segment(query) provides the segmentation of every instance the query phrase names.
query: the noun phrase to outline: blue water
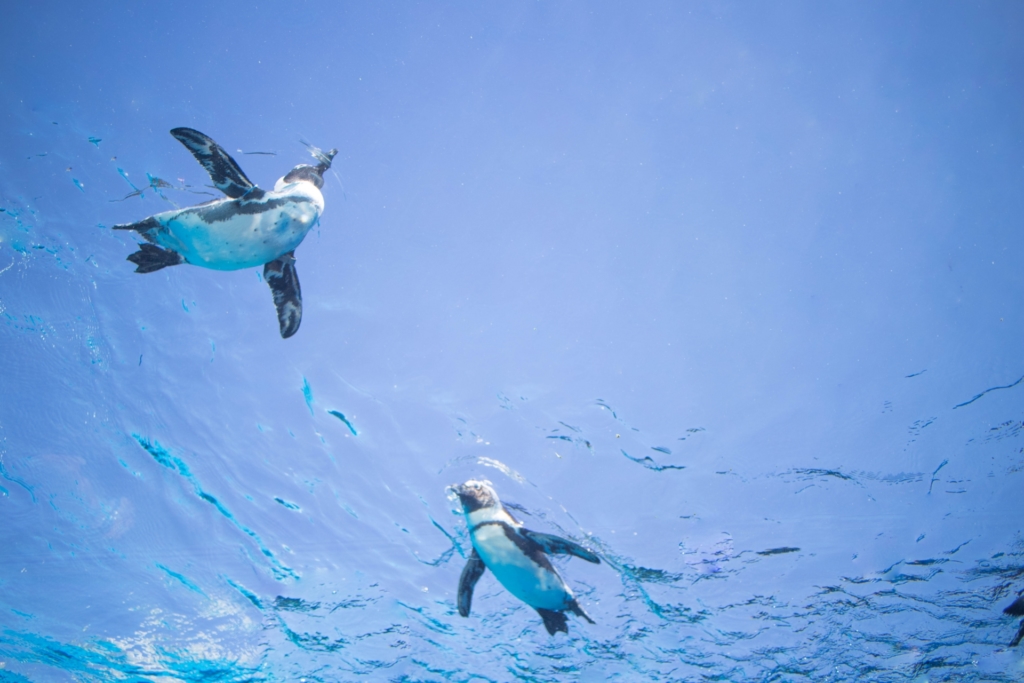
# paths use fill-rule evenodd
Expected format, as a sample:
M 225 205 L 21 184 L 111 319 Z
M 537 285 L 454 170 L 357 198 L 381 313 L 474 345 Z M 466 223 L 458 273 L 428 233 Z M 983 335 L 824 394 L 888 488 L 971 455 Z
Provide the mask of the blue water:
M 1022 646 L 1010 646 L 1021 621 L 1002 612 L 1024 589 L 1024 274 L 1024 156 L 1022 8 L 1014 4 L 698 5 L 552 2 L 476 5 L 269 4 L 11 5 L 0 65 L 0 683 L 32 681 L 1024 681 Z M 126 260 L 138 239 L 109 227 L 219 196 L 194 158 L 167 132 L 181 125 L 213 136 L 262 188 L 310 157 L 308 145 L 341 150 L 324 182 L 325 214 L 295 253 L 305 306 L 301 330 L 283 341 L 261 269 L 217 273 L 185 264 L 140 276 Z M 568 635 L 548 636 L 537 614 L 484 574 L 467 619 L 456 613 L 456 584 L 471 548 L 463 517 L 446 486 L 485 477 L 528 528 L 570 538 L 600 553 L 602 564 L 552 558 L 595 624 L 570 617 Z

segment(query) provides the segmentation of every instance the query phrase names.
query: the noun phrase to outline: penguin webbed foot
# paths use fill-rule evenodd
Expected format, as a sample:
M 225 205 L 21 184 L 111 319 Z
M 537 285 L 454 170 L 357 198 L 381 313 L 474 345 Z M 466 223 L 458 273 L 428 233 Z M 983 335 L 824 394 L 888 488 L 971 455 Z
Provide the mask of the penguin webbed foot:
M 560 631 L 568 634 L 567 618 L 564 612 L 560 611 L 556 611 L 540 608 L 535 608 L 541 617 L 545 627 L 549 634 L 553 636 Z
M 157 271 L 165 267 L 181 264 L 185 260 L 176 252 L 146 243 L 140 243 L 138 251 L 128 256 L 127 260 L 137 265 L 135 273 L 148 273 Z
M 560 631 L 568 634 L 568 628 L 567 617 L 565 611 L 557 611 L 540 608 L 534 608 L 542 618 L 545 627 L 549 634 L 553 636 Z M 574 598 L 569 604 L 566 609 L 577 616 L 582 618 L 591 624 L 597 624 L 582 608 Z
M 1016 647 L 1024 638 L 1024 619 L 1022 619 L 1018 631 L 1013 640 L 1009 643 L 1009 647 Z

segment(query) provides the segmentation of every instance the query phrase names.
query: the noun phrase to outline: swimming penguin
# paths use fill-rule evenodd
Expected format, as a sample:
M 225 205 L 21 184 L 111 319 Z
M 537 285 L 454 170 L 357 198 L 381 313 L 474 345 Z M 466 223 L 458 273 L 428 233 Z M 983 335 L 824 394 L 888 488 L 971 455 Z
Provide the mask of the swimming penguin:
M 565 610 L 569 611 L 591 623 L 595 623 L 582 609 L 570 589 L 548 560 L 546 554 L 571 554 L 593 563 L 601 562 L 597 555 L 573 542 L 559 537 L 526 529 L 503 506 L 489 482 L 472 480 L 449 488 L 458 495 L 466 516 L 473 550 L 460 577 L 457 602 L 459 614 L 464 617 L 469 616 L 474 587 L 486 569 L 490 569 L 501 584 L 516 597 L 535 609 L 540 615 L 549 634 L 554 635 L 557 631 L 568 632 Z
M 318 166 L 298 165 L 278 180 L 272 191 L 263 191 L 249 180 L 232 157 L 212 139 L 200 132 L 189 128 L 175 128 L 169 132 L 189 150 L 209 174 L 214 184 L 226 197 L 183 209 L 163 212 L 132 224 L 114 225 L 113 229 L 137 231 L 147 242 L 126 258 L 137 265 L 136 273 L 150 273 L 168 266 L 187 263 L 217 270 L 234 270 L 263 265 L 265 278 L 272 291 L 282 338 L 289 338 L 299 329 L 302 312 L 301 291 L 295 267 L 294 251 L 323 212 L 323 173 L 329 168 L 337 150 L 317 154 Z

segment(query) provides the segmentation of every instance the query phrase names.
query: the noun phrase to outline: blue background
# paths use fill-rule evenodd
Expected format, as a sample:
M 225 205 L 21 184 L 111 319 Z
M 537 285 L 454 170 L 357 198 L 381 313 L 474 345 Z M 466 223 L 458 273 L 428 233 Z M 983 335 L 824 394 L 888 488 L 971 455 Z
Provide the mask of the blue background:
M 0 54 L 0 681 L 434 681 L 447 680 L 1014 681 L 1024 676 L 1020 648 L 1006 648 L 1018 625 L 1000 612 L 1024 586 L 1023 232 L 1024 186 L 1024 12 L 1018 3 L 711 4 L 645 3 L 375 4 L 223 3 L 8 5 Z M 341 149 L 325 183 L 326 213 L 296 253 L 306 312 L 297 336 L 280 340 L 269 290 L 256 269 L 225 273 L 184 266 L 138 276 L 125 260 L 137 239 L 108 227 L 208 199 L 207 175 L 167 130 L 192 126 L 217 139 L 263 188 L 310 155 L 300 142 Z M 599 551 L 606 562 L 555 561 L 597 625 L 571 618 L 569 636 L 548 637 L 537 615 L 484 575 L 468 620 L 455 613 L 455 590 L 469 545 L 463 519 L 444 487 L 486 476 L 530 528 L 573 538 Z M 152 188 L 146 174 L 182 189 Z

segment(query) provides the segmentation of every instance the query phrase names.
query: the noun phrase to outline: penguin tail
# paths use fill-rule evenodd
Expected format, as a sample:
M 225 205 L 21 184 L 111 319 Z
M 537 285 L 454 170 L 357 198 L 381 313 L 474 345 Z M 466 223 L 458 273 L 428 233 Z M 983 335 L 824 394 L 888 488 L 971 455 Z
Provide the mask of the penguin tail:
M 149 217 L 144 220 L 129 224 L 121 224 L 115 225 L 110 229 L 119 230 L 132 230 L 142 234 L 153 228 L 159 227 L 160 223 L 152 217 Z
M 540 608 L 535 608 L 543 620 L 546 629 L 550 635 L 554 636 L 556 632 L 560 631 L 568 634 L 567 618 L 564 612 L 560 611 L 556 611 Z
M 591 624 L 597 624 L 582 608 L 578 603 L 576 599 L 574 598 L 569 605 L 568 609 L 576 615 L 583 618 Z
M 177 265 L 185 261 L 180 254 L 168 249 L 164 249 L 148 243 L 141 243 L 138 251 L 128 256 L 127 260 L 137 265 L 135 272 L 140 273 L 150 273 L 169 266 Z

